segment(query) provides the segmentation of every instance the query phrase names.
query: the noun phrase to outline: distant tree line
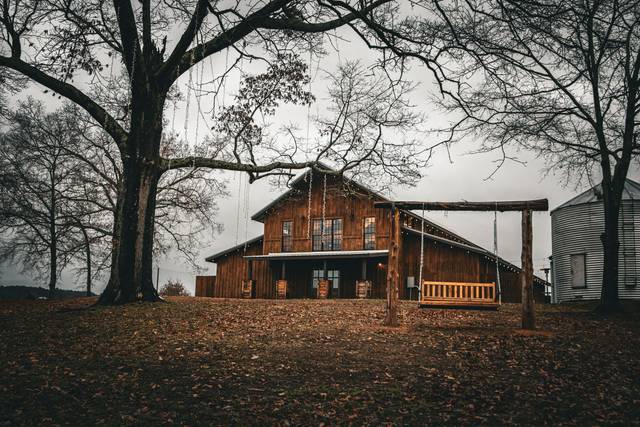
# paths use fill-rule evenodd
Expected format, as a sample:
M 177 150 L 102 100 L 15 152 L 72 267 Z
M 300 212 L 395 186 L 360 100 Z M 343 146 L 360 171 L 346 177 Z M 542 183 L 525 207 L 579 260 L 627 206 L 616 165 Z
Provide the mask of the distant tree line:
M 67 268 L 72 269 L 78 278 L 84 275 L 87 295 L 92 294 L 92 283 L 110 268 L 117 193 L 121 183 L 121 164 L 110 139 L 77 108 L 69 104 L 51 112 L 46 111 L 42 103 L 31 98 L 4 112 L 5 119 L 0 135 L 0 262 L 15 261 L 23 271 L 39 279 L 47 279 L 51 298 L 56 295 L 55 291 L 61 272 Z M 218 227 L 215 221 L 217 209 L 216 200 L 225 193 L 224 184 L 204 171 L 194 168 L 167 173 L 160 182 L 156 220 L 155 251 L 159 254 L 175 249 L 194 265 L 203 232 L 214 233 Z M 163 143 L 162 151 L 178 153 L 186 148 L 174 139 L 167 138 Z

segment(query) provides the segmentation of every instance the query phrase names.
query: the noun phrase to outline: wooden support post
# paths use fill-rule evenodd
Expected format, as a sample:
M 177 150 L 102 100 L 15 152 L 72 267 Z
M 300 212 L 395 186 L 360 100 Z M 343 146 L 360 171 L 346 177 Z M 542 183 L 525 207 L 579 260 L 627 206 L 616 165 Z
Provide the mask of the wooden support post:
M 522 253 L 521 255 L 522 269 L 520 277 L 522 292 L 522 328 L 531 330 L 535 329 L 534 295 L 533 294 L 533 273 L 532 250 L 532 211 L 527 209 L 522 211 Z
M 361 280 L 365 281 L 366 280 L 367 268 L 367 259 L 365 258 L 362 259 L 361 270 Z
M 548 199 L 540 199 L 538 200 L 510 201 L 474 202 L 437 202 L 431 201 L 427 202 L 413 201 L 382 201 L 374 202 L 374 207 L 379 208 L 389 208 L 393 206 L 398 209 L 417 210 L 419 209 L 433 211 L 497 211 L 501 212 L 530 210 L 535 211 L 548 211 Z
M 391 226 L 389 242 L 388 267 L 387 278 L 387 294 L 386 313 L 384 321 L 384 326 L 398 326 L 398 316 L 399 278 L 399 259 L 400 237 L 401 230 L 400 227 L 400 212 L 394 205 L 391 210 Z
M 283 259 L 281 267 L 281 280 L 286 280 L 286 263 Z

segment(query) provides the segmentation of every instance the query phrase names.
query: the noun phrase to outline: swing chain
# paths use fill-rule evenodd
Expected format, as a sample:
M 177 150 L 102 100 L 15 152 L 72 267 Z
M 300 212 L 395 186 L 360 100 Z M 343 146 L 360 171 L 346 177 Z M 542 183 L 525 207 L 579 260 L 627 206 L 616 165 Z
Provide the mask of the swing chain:
M 424 263 L 424 230 L 425 212 L 424 203 L 422 206 L 421 230 L 420 258 L 419 272 L 418 289 L 418 299 L 421 300 L 422 290 L 423 269 Z
M 502 300 L 501 289 L 501 285 L 499 265 L 498 248 L 498 238 L 497 219 L 498 205 L 496 201 L 494 212 L 494 252 L 496 267 L 496 280 L 498 301 L 500 305 Z

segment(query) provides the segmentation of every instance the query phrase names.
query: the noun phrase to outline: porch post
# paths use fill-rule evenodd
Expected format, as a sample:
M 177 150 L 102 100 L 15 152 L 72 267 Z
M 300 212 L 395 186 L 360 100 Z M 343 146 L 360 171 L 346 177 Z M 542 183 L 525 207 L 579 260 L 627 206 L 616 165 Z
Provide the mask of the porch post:
M 286 280 L 286 261 L 283 260 L 282 263 L 281 274 L 281 278 L 282 280 Z
M 401 230 L 400 227 L 400 212 L 395 205 L 392 204 L 391 213 L 388 262 L 387 277 L 387 296 L 386 313 L 384 321 L 384 326 L 398 326 L 398 318 L 397 314 L 398 308 L 399 288 L 399 259 L 400 237 Z
M 323 262 L 323 280 L 328 280 L 327 266 L 327 262 L 325 259 Z
M 522 329 L 535 329 L 534 297 L 533 292 L 533 274 L 532 251 L 532 211 L 528 209 L 522 210 L 522 252 L 521 256 L 522 268 L 520 275 L 522 298 Z
M 362 259 L 361 273 L 361 277 L 364 282 L 366 280 L 367 268 L 367 259 L 365 258 Z

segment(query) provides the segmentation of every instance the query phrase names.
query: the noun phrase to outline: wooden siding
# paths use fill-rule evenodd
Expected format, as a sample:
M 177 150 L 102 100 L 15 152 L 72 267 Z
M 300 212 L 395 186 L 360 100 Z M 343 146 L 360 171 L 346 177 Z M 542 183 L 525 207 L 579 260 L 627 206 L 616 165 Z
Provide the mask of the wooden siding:
M 378 199 L 368 194 L 363 194 L 350 187 L 346 187 L 336 177 L 328 177 L 324 217 L 327 219 L 342 218 L 343 224 L 342 250 L 360 250 L 364 248 L 363 235 L 363 223 L 365 217 L 376 217 L 376 249 L 388 249 L 388 211 L 374 208 L 373 202 Z M 299 188 L 294 188 L 286 199 L 274 206 L 266 215 L 264 221 L 264 253 L 277 252 L 282 252 L 282 222 L 287 221 L 293 221 L 293 242 L 292 251 L 312 251 L 312 231 L 309 226 L 309 219 L 323 219 L 323 178 L 314 176 L 310 212 L 308 202 L 308 182 L 302 182 Z
M 308 233 L 309 219 L 321 219 L 323 215 L 323 178 L 314 175 L 312 190 L 310 216 L 308 205 L 308 181 L 303 180 L 282 200 L 270 208 L 261 219 L 264 224 L 264 238 L 248 245 L 246 250 L 242 247 L 217 258 L 217 285 L 214 293 L 215 297 L 240 298 L 242 281 L 248 279 L 249 263 L 243 256 L 282 252 L 282 222 L 293 221 L 293 238 L 292 251 L 299 252 L 312 251 L 312 228 Z M 336 177 L 328 177 L 325 210 L 324 215 L 326 219 L 343 218 L 342 250 L 362 250 L 364 246 L 363 226 L 365 217 L 376 217 L 376 249 L 388 249 L 390 210 L 374 208 L 373 202 L 381 199 L 354 186 L 348 186 Z M 481 254 L 425 238 L 424 280 L 466 282 L 495 282 L 495 261 Z M 363 279 L 372 281 L 372 298 L 386 298 L 386 258 L 367 259 L 366 278 L 361 277 L 362 259 L 327 260 L 327 270 L 341 270 L 340 298 L 356 298 L 356 281 Z M 312 287 L 312 271 L 323 268 L 323 260 L 291 260 L 285 262 L 285 278 L 288 282 L 288 298 L 316 298 L 316 293 Z M 406 285 L 408 276 L 414 276 L 417 284 L 419 269 L 420 241 L 419 235 L 403 232 L 401 236 L 399 298 L 408 299 L 410 293 Z M 282 261 L 253 260 L 252 278 L 256 283 L 256 298 L 276 298 L 276 280 L 282 278 Z M 504 302 L 519 302 L 521 297 L 519 274 L 501 266 L 502 292 Z M 462 243 L 469 242 L 426 221 L 424 232 Z M 422 222 L 412 214 L 402 212 L 400 224 L 419 230 Z M 536 301 L 544 301 L 542 286 L 536 286 Z M 417 290 L 412 290 L 413 298 L 417 299 Z
M 216 260 L 217 266 L 217 284 L 214 291 L 214 296 L 221 298 L 241 298 L 242 281 L 248 279 L 249 269 L 249 262 L 242 256 L 249 255 L 258 255 L 262 253 L 262 241 L 260 240 L 250 245 L 247 245 L 246 249 L 240 248 L 232 252 L 222 256 Z M 264 261 L 252 261 L 252 278 L 255 282 L 255 294 L 257 298 L 275 298 L 275 283 L 274 278 L 268 263 Z
M 215 284 L 216 280 L 216 276 L 196 276 L 196 280 L 195 295 L 197 297 L 213 297 L 214 295 Z

